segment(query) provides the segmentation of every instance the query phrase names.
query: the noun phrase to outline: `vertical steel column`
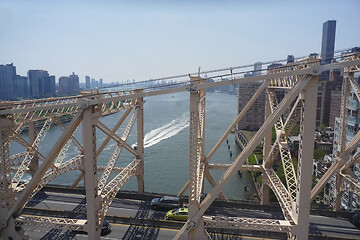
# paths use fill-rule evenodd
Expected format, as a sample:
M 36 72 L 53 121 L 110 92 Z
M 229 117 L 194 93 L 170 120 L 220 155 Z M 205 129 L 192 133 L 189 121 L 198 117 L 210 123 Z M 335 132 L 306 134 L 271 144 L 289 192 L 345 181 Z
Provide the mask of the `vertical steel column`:
M 9 150 L 10 146 L 9 138 L 9 134 L 13 125 L 13 121 L 5 117 L 0 117 L 0 202 L 0 215 L 1 213 L 0 222 L 0 231 L 1 239 L 25 239 L 26 237 L 23 228 L 15 230 L 14 218 L 12 216 L 9 220 L 7 217 L 10 207 L 14 204 L 14 192 L 11 186 L 11 176 L 9 158 L 10 154 Z
M 271 144 L 272 138 L 272 130 L 266 133 L 264 140 L 263 152 L 264 160 L 263 164 L 264 168 L 266 168 L 265 161 L 266 157 L 270 154 L 272 147 L 272 142 Z M 266 183 L 265 178 L 265 174 L 263 174 L 262 177 L 262 189 L 260 198 L 261 202 L 261 205 L 264 205 L 269 204 L 270 188 Z M 271 114 L 271 106 L 269 101 L 269 97 L 265 97 L 265 118 L 264 122 Z M 267 90 L 265 94 L 269 94 Z
M 338 147 L 338 151 L 337 156 L 341 156 L 341 154 L 345 151 L 346 143 L 347 126 L 348 112 L 349 101 L 350 85 L 348 77 L 349 75 L 347 71 L 344 71 L 343 82 L 342 87 L 341 112 L 340 117 L 339 132 Z
M 342 184 L 344 180 L 344 179 L 340 174 L 336 173 L 335 176 L 335 193 L 333 205 L 332 209 L 335 211 L 340 211 L 341 207 L 341 201 L 343 193 L 342 189 L 341 191 Z
M 11 175 L 9 161 L 10 152 L 9 147 L 10 149 L 9 142 L 9 134 L 13 123 L 10 119 L 1 117 L 0 120 L 0 199 L 0 203 L 1 211 L 6 211 L 7 208 L 13 204 L 14 197 L 14 193 L 11 187 Z
M 137 159 L 140 160 L 140 161 L 137 167 L 137 171 L 136 175 L 138 183 L 138 193 L 140 194 L 144 194 L 144 132 L 143 111 L 143 99 L 142 97 L 137 99 Z M 136 93 L 141 93 L 143 92 L 142 88 L 141 90 L 136 90 Z
M 310 198 L 312 183 L 313 154 L 314 150 L 314 137 L 315 131 L 316 109 L 316 102 L 318 83 L 318 76 L 314 76 L 306 86 L 302 94 L 304 94 L 304 108 L 301 116 L 300 129 L 300 140 L 298 162 L 298 184 L 296 198 L 296 207 L 293 213 L 294 219 L 297 225 L 293 233 L 296 235 L 297 239 L 308 239 L 310 204 Z
M 349 100 L 350 90 L 349 73 L 348 68 L 345 68 L 344 71 L 342 90 L 341 108 L 339 128 L 339 133 L 337 151 L 337 157 L 341 156 L 345 152 L 346 142 L 348 115 Z M 341 202 L 342 195 L 341 186 L 343 179 L 339 174 L 335 174 L 335 188 L 333 193 L 334 195 L 333 210 L 338 211 L 340 210 Z
M 29 135 L 29 144 L 32 145 L 36 139 L 37 135 L 37 130 L 36 121 L 32 121 L 28 123 Z M 37 170 L 39 166 L 38 158 L 36 155 L 32 158 L 31 162 L 29 166 L 30 174 L 33 176 L 36 171 Z
M 200 91 L 195 89 L 190 89 L 190 153 L 189 160 L 190 158 L 189 173 L 189 203 L 188 207 L 189 211 L 189 219 L 193 218 L 199 209 L 200 200 L 200 196 L 197 195 L 201 193 L 202 189 L 198 189 L 200 185 L 198 182 L 200 179 L 200 174 L 205 174 L 200 172 L 201 171 L 200 167 L 203 163 L 204 157 L 204 134 L 203 136 L 205 121 L 205 95 L 204 91 Z M 197 223 L 190 223 L 192 229 L 188 233 L 188 239 L 208 239 L 207 233 L 205 231 L 203 218 L 201 217 Z M 200 77 L 191 77 L 190 75 L 190 80 L 196 85 L 203 81 Z
M 96 128 L 94 116 L 94 106 L 90 106 L 84 110 L 83 114 L 83 118 L 82 131 L 83 136 L 84 158 L 85 158 L 84 163 L 85 174 L 84 178 L 85 182 L 86 197 L 87 215 L 87 230 L 89 239 L 100 239 L 101 227 L 99 221 L 99 207 L 100 199 L 99 199 L 97 186 L 98 186 L 97 168 L 96 145 Z

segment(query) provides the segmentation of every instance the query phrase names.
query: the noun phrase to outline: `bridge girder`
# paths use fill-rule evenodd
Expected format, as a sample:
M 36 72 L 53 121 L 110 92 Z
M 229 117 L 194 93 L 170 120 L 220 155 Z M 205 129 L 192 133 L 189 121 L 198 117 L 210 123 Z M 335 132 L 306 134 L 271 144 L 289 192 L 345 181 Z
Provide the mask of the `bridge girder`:
M 227 227 L 237 227 L 256 230 L 262 228 L 271 231 L 287 231 L 300 238 L 306 235 L 310 200 L 320 191 L 333 174 L 338 173 L 358 192 L 358 185 L 351 176 L 345 175 L 345 171 L 355 160 L 349 156 L 360 142 L 360 133 L 356 134 L 353 140 L 346 147 L 343 140 L 338 159 L 312 191 L 308 182 L 310 174 L 309 164 L 313 149 L 310 142 L 301 141 L 297 175 L 294 169 L 287 145 L 287 138 L 295 125 L 300 120 L 302 138 L 310 139 L 314 131 L 311 125 L 314 117 L 314 109 L 309 102 L 316 93 L 315 88 L 318 76 L 322 71 L 340 68 L 345 68 L 348 73 L 346 78 L 354 89 L 359 89 L 352 77 L 354 72 L 358 72 L 360 63 L 359 55 L 353 55 L 342 62 L 321 66 L 316 62 L 312 62 L 308 59 L 277 69 L 268 71 L 267 75 L 238 78 L 233 77 L 228 80 L 208 83 L 199 75 L 191 78 L 190 85 L 146 92 L 139 90 L 87 93 L 79 96 L 6 103 L 0 111 L 1 149 L 1 214 L 1 227 L 4 233 L 16 225 L 15 221 L 26 223 L 44 224 L 66 228 L 75 223 L 70 220 L 28 217 L 20 215 L 25 204 L 42 186 L 64 172 L 76 169 L 82 172 L 74 185 L 85 175 L 85 185 L 89 207 L 87 224 L 90 237 L 99 238 L 99 227 L 115 195 L 130 177 L 136 175 L 138 179 L 139 193 L 144 191 L 143 139 L 142 98 L 190 90 L 190 169 L 189 180 L 184 189 L 189 186 L 189 219 L 175 238 L 176 240 L 185 232 L 193 239 L 208 238 L 204 226 Z M 231 178 L 239 169 L 261 171 L 267 183 L 273 190 L 282 206 L 286 220 L 282 222 L 277 220 L 261 219 L 203 217 L 204 213 L 217 196 L 224 200 L 228 200 L 222 191 Z M 248 82 L 253 81 L 265 81 L 207 156 L 204 151 L 205 137 L 205 102 L 206 88 Z M 220 165 L 209 163 L 210 159 L 256 99 L 265 88 L 270 93 L 276 88 L 287 89 L 288 93 L 281 102 L 277 103 L 273 95 L 269 95 L 268 111 L 265 123 L 246 145 L 240 154 L 231 165 Z M 100 181 L 96 175 L 99 168 L 96 160 L 111 139 L 135 156 L 135 160 L 131 161 L 125 168 L 119 168 L 115 166 L 118 156 L 111 158 Z M 49 153 L 45 157 L 39 152 L 38 147 L 52 120 L 67 115 L 75 115 L 67 127 L 59 125 L 64 131 Z M 41 166 L 35 169 L 29 182 L 23 186 L 18 195 L 15 187 L 11 185 L 11 166 L 19 165 L 23 174 L 30 169 L 31 160 L 26 162 L 28 151 L 44 160 Z M 277 132 L 276 142 L 264 146 L 264 163 L 259 166 L 244 165 L 245 161 L 263 139 L 269 144 L 269 133 L 275 123 Z M 30 125 L 45 119 L 44 131 L 28 142 L 21 139 L 20 134 L 25 125 Z M 286 175 L 286 187 L 278 178 L 272 169 L 273 161 L 280 152 Z M 125 112 L 112 130 L 99 121 L 99 117 L 121 111 Z M 134 150 L 125 141 L 137 117 L 138 122 L 137 130 L 138 150 Z M 10 143 L 15 140 L 30 150 L 11 157 L 9 153 Z M 67 150 L 72 142 L 80 152 L 79 156 L 64 162 Z M 210 174 L 209 169 L 226 169 L 225 173 L 217 183 Z M 100 148 L 96 148 L 96 127 L 107 135 Z M 209 194 L 201 201 L 204 179 L 208 180 L 213 187 Z M 83 140 L 81 145 L 75 138 L 74 133 L 81 122 L 83 126 Z M 121 138 L 115 133 L 130 114 L 133 111 Z M 284 124 L 281 117 L 296 99 L 296 101 Z M 119 172 L 109 183 L 109 173 Z M 14 179 L 14 185 L 18 186 L 23 176 Z M 347 115 L 344 113 L 342 120 L 345 125 Z M 342 108 L 344 112 L 347 106 L 346 100 Z M 120 155 L 120 150 L 115 155 Z

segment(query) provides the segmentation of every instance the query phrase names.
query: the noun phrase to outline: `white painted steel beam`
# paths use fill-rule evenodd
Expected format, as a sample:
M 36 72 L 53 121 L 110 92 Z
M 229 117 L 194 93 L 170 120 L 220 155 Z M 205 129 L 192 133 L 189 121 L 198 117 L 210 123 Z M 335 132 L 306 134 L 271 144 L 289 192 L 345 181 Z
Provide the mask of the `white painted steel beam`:
M 264 123 L 254 136 L 246 147 L 239 155 L 235 160 L 232 165 L 225 173 L 221 178 L 219 182 L 210 192 L 201 203 L 199 210 L 193 218 L 189 214 L 189 219 L 178 233 L 174 239 L 178 239 L 183 234 L 186 229 L 190 230 L 196 226 L 199 220 L 206 210 L 211 204 L 215 199 L 216 197 L 223 189 L 230 180 L 237 170 L 246 160 L 260 142 L 264 137 L 266 132 L 271 130 L 272 126 L 283 113 L 290 105 L 298 95 L 303 88 L 304 88 L 311 78 L 311 75 L 302 80 L 297 83 L 289 92 L 284 98 L 277 108 Z M 314 65 L 310 67 L 310 71 L 315 74 L 319 74 L 319 65 Z

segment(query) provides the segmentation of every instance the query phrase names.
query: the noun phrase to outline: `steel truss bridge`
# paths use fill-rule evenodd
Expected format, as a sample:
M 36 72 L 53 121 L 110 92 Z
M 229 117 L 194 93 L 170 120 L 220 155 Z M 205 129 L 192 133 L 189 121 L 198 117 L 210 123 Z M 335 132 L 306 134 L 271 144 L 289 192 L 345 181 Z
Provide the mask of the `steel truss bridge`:
M 205 227 L 229 228 L 287 232 L 290 239 L 308 239 L 308 234 L 310 203 L 323 188 L 334 174 L 337 180 L 335 209 L 339 209 L 341 196 L 344 190 L 350 186 L 350 190 L 359 196 L 360 186 L 350 170 L 352 164 L 359 162 L 360 152 L 356 150 L 360 140 L 360 131 L 346 146 L 346 134 L 350 87 L 352 88 L 360 102 L 360 88 L 354 78 L 354 73 L 359 72 L 360 60 L 358 53 L 343 56 L 340 62 L 320 66 L 319 59 L 305 58 L 276 69 L 267 70 L 266 74 L 248 77 L 237 77 L 230 67 L 231 75 L 224 79 L 219 76 L 213 76 L 214 82 L 209 82 L 201 74 L 189 75 L 190 81 L 185 84 L 176 85 L 171 88 L 152 90 L 141 89 L 83 94 L 75 97 L 53 98 L 15 102 L 2 102 L 0 112 L 0 206 L 0 235 L 5 239 L 27 239 L 22 226 L 30 225 L 87 231 L 90 239 L 99 239 L 102 222 L 115 196 L 127 180 L 135 175 L 138 185 L 138 193 L 144 193 L 144 161 L 143 98 L 164 94 L 180 92 L 189 92 L 190 105 L 189 180 L 178 195 L 181 196 L 187 189 L 189 193 L 189 218 L 175 238 L 185 237 L 189 239 L 209 239 Z M 335 69 L 344 69 L 340 123 L 340 135 L 337 158 L 313 189 L 312 187 L 312 172 L 318 79 L 321 72 Z M 223 189 L 238 170 L 262 171 L 262 187 L 261 204 L 268 204 L 270 189 L 274 192 L 282 209 L 285 220 L 232 217 L 204 216 L 205 212 L 216 198 L 228 201 Z M 48 183 L 60 175 L 75 170 L 81 170 L 80 174 L 71 187 L 75 187 L 83 178 L 86 191 L 87 220 L 22 215 L 22 210 L 28 201 Z M 261 85 L 207 156 L 204 151 L 205 141 L 205 108 L 207 88 L 246 83 L 262 80 Z M 209 163 L 213 155 L 263 91 L 266 92 L 266 115 L 265 122 L 236 158 L 232 164 Z M 300 142 L 297 168 L 294 167 L 288 145 L 288 137 L 296 123 L 300 123 Z M 264 160 L 261 165 L 244 165 L 246 159 L 262 141 Z M 117 144 L 106 166 L 99 166 L 96 160 L 111 140 Z M 53 124 L 59 126 L 63 131 L 55 143 L 43 143 L 45 136 Z M 116 112 L 123 113 L 114 128 L 110 128 L 101 121 L 101 117 Z M 286 184 L 281 181 L 273 169 L 274 160 L 280 156 L 284 168 Z M 116 167 L 122 151 L 128 151 L 134 158 L 125 167 Z M 136 129 L 137 141 L 137 150 L 133 149 L 126 141 L 132 128 Z M 14 155 L 10 155 L 10 146 L 15 142 L 23 146 L 25 150 Z M 217 182 L 210 173 L 212 169 L 227 170 Z M 205 179 L 211 184 L 212 188 L 203 200 L 201 196 Z M 275 92 L 278 88 L 288 91 L 282 100 L 278 103 Z M 103 132 L 107 136 L 100 146 L 96 145 L 97 131 Z M 68 159 L 67 152 L 71 145 L 78 149 L 78 155 Z M 41 144 L 51 144 L 51 151 L 45 155 L 40 150 Z M 20 133 L 26 127 L 30 133 L 28 139 L 24 139 Z M 72 121 L 65 126 L 62 122 L 63 118 L 72 115 Z M 77 139 L 74 134 L 79 127 L 82 139 Z M 276 133 L 276 139 L 273 143 L 271 138 L 273 126 Z M 25 176 L 31 176 L 31 181 L 25 181 Z M 40 125 L 42 130 L 36 131 Z M 98 172 L 103 173 L 98 178 Z

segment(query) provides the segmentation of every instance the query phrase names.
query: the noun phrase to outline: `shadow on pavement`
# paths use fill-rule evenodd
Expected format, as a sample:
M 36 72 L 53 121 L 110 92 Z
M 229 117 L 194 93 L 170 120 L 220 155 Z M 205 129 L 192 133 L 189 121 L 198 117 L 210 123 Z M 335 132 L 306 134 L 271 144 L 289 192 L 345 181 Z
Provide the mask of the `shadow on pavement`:
M 41 240 L 45 240 L 64 239 L 72 239 L 76 237 L 77 231 L 68 230 L 61 234 L 62 230 L 63 229 L 52 229 L 42 237 Z M 86 213 L 86 198 L 83 198 L 81 202 L 73 209 L 73 212 L 85 215 Z
M 40 203 L 47 198 L 47 194 L 43 191 L 39 191 L 26 205 L 26 207 L 33 207 Z
M 128 229 L 124 235 L 122 239 L 125 240 L 139 239 L 148 240 L 157 239 L 160 230 L 159 228 L 142 226 L 131 224 Z M 148 202 L 142 201 L 140 206 L 135 216 L 135 218 L 145 218 L 160 219 L 162 215 L 163 217 L 166 213 L 157 214 L 157 212 L 156 212 L 150 216 L 149 217 L 150 209 L 150 203 Z

